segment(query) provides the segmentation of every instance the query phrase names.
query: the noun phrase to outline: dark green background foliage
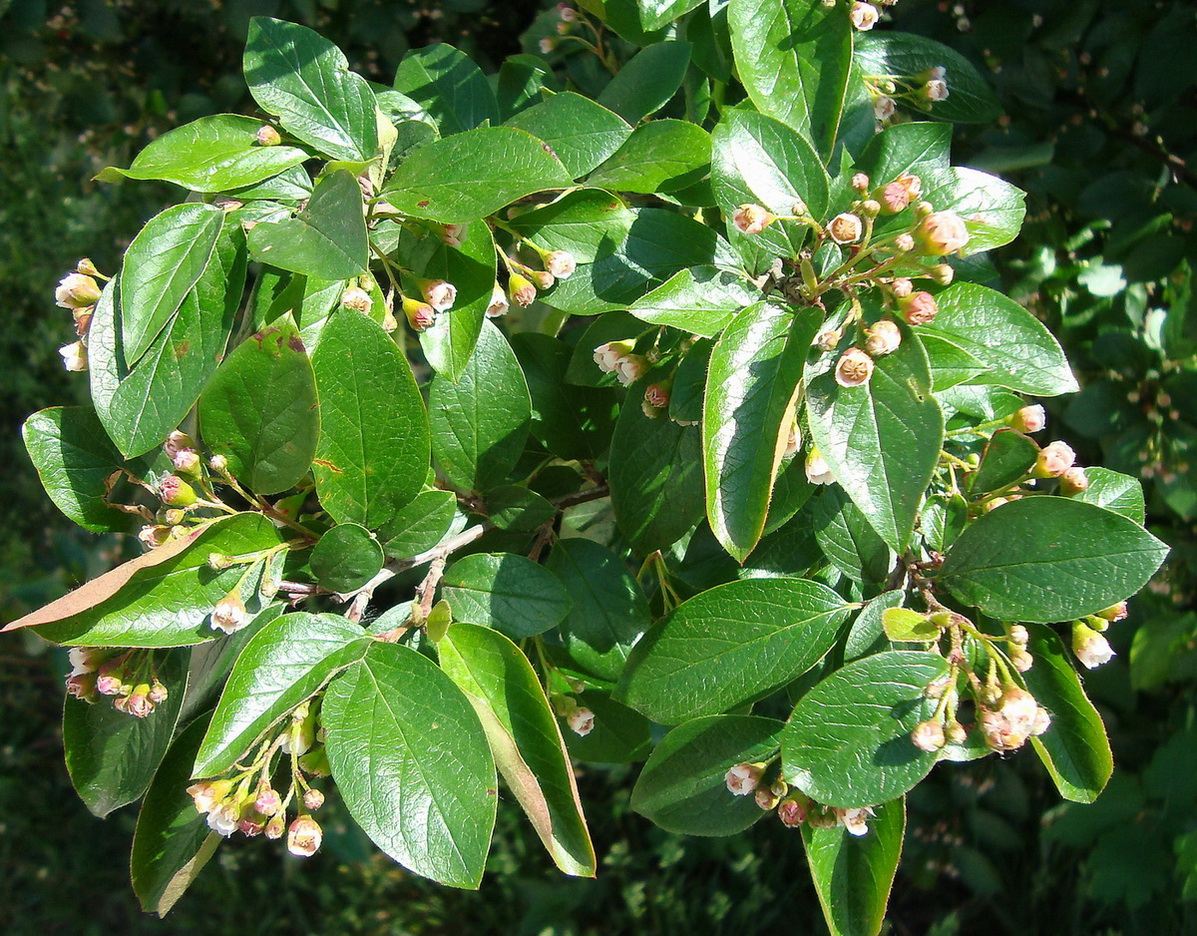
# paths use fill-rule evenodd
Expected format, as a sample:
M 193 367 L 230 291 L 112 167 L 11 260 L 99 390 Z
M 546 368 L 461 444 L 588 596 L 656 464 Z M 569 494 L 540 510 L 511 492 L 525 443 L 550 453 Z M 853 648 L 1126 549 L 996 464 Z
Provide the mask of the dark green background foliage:
M 1197 528 L 1197 472 L 1190 467 L 1197 441 L 1196 169 L 1185 164 L 1197 156 L 1197 14 L 1184 0 L 1009 0 L 953 4 L 904 0 L 893 10 L 897 27 L 944 41 L 982 67 L 1003 103 L 1003 118 L 957 136 L 954 161 L 1001 174 L 1029 192 L 1028 222 L 1016 244 L 993 255 L 993 279 L 1042 318 L 1062 340 L 1084 389 L 1053 404 L 1052 434 L 1075 445 L 1084 464 L 1100 464 L 1144 478 L 1150 529 L 1175 548 L 1168 564 L 1111 635 L 1120 656 L 1085 680 L 1108 725 L 1118 768 L 1096 805 L 1061 804 L 1048 779 L 1026 757 L 939 769 L 911 795 L 907 846 L 889 914 L 894 933 L 1181 933 L 1197 921 Z M 238 68 L 249 16 L 270 14 L 310 25 L 344 48 L 354 70 L 387 81 L 406 48 L 445 38 L 487 66 L 514 52 L 542 3 L 473 0 L 248 0 L 202 3 L 179 0 L 84 0 L 71 4 L 0 0 L 0 138 L 5 152 L 0 194 L 0 401 L 5 485 L 0 503 L 0 606 L 7 621 L 112 564 L 112 546 L 67 527 L 43 495 L 18 441 L 17 426 L 35 408 L 82 398 L 84 384 L 64 375 L 55 348 L 71 339 L 69 317 L 52 305 L 53 286 L 68 266 L 85 254 L 110 271 L 137 227 L 175 196 L 165 184 L 101 185 L 88 180 L 104 165 L 123 165 L 155 135 L 196 117 L 251 108 Z M 124 812 L 96 825 L 68 787 L 57 731 L 65 657 L 30 638 L 8 642 L 0 661 L 0 906 L 7 933 L 30 933 L 424 933 L 823 932 L 821 914 L 803 867 L 797 835 L 769 821 L 726 841 L 682 838 L 655 829 L 628 809 L 632 771 L 588 769 L 579 779 L 600 861 L 598 882 L 567 880 L 549 874 L 534 835 L 514 809 L 500 809 L 496 842 L 481 893 L 453 892 L 405 873 L 330 816 L 324 852 L 305 864 L 250 842 L 224 849 L 164 924 L 135 912 L 124 865 L 133 822 Z

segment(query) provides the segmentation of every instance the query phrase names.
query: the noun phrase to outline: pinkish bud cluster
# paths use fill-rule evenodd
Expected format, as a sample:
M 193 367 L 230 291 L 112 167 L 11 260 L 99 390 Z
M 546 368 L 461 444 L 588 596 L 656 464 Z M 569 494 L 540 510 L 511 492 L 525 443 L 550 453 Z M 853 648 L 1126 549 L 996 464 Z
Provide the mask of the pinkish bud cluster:
M 867 354 L 875 358 L 890 354 L 900 346 L 901 340 L 901 332 L 897 325 L 889 320 L 881 320 L 866 328 L 864 333 L 866 338 L 864 348 Z
M 980 705 L 979 724 L 988 747 L 997 751 L 1010 751 L 1021 747 L 1030 737 L 1042 734 L 1050 725 L 1050 717 L 1029 692 L 1012 684 L 1006 686 L 991 706 Z
M 647 373 L 650 366 L 646 356 L 634 353 L 634 342 L 630 340 L 608 342 L 594 349 L 594 360 L 603 373 L 614 373 L 621 384 L 627 386 L 633 383 Z
M 1062 441 L 1056 440 L 1046 446 L 1038 453 L 1033 471 L 1034 476 L 1038 478 L 1045 478 L 1060 477 L 1074 465 L 1076 456 L 1072 448 Z

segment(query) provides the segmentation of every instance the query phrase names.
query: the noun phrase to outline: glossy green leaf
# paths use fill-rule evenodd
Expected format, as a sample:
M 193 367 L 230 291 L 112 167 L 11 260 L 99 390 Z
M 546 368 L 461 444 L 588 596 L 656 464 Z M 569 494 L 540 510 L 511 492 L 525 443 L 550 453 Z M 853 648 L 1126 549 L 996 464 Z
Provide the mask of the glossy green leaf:
M 451 605 L 455 621 L 491 627 L 514 639 L 521 639 L 542 633 L 558 625 L 570 611 L 571 600 L 562 583 L 550 570 L 524 557 L 508 553 L 487 554 L 482 553 L 460 558 L 447 568 L 442 579 L 443 595 Z
M 111 506 L 106 499 L 108 482 L 124 467 L 125 461 L 106 434 L 93 409 L 89 407 L 52 407 L 30 415 L 22 427 L 22 436 L 30 458 L 47 493 L 58 508 L 72 521 L 93 532 L 128 530 L 130 517 Z
M 563 92 L 522 111 L 507 121 L 507 125 L 528 132 L 548 145 L 574 179 L 584 176 L 616 153 L 632 133 L 632 128 L 622 117 L 593 101 L 573 92 Z
M 680 271 L 664 283 L 631 304 L 628 311 L 643 321 L 652 324 L 676 327 L 704 337 L 715 337 L 723 330 L 737 312 L 759 301 L 761 297 L 759 290 L 743 276 L 711 266 L 703 265 Z
M 383 542 L 386 556 L 398 558 L 409 558 L 432 548 L 448 533 L 456 514 L 456 499 L 452 491 L 422 491 L 416 498 L 397 512 L 391 522 L 380 531 L 380 538 Z
M 887 610 L 900 607 L 906 594 L 902 591 L 895 589 L 883 592 L 865 604 L 851 625 L 845 640 L 843 653 L 845 662 L 864 656 L 874 654 L 890 648 L 883 626 L 883 615 Z
M 261 514 L 240 514 L 214 522 L 180 548 L 169 543 L 135 561 L 116 568 L 8 627 L 36 626 L 38 634 L 52 642 L 76 646 L 144 647 L 186 646 L 221 636 L 207 624 L 208 613 L 238 582 L 246 570 L 242 565 L 216 572 L 207 564 L 210 554 L 243 555 L 275 547 L 282 541 L 274 525 Z M 167 550 L 168 559 L 146 566 L 145 559 L 154 560 L 157 550 Z
M 1043 324 L 1020 305 L 995 290 L 969 283 L 958 283 L 937 294 L 938 313 L 933 322 L 918 329 L 961 349 L 980 361 L 987 369 L 971 379 L 971 383 L 1003 386 L 1016 391 L 1041 396 L 1052 396 L 1076 391 L 1078 386 L 1060 345 Z
M 787 441 L 807 350 L 823 318 L 813 310 L 799 316 L 781 306 L 762 301 L 743 310 L 730 323 L 712 351 L 707 376 L 702 425 L 707 517 L 713 532 L 730 555 L 742 563 L 763 534 L 774 481 Z
M 452 627 L 437 647 L 443 669 L 471 701 L 486 733 L 500 773 L 559 869 L 568 875 L 594 877 L 597 864 L 562 735 L 537 676 L 523 653 L 507 638 L 492 630 L 460 622 Z
M 366 272 L 369 256 L 366 229 L 362 211 L 362 193 L 353 175 L 345 170 L 337 170 L 324 176 L 318 181 L 308 202 L 295 216 L 256 223 L 248 234 L 250 253 L 255 259 L 281 269 L 328 280 L 346 279 Z
M 964 531 L 948 553 L 937 578 L 957 599 L 997 619 L 1043 622 L 1064 621 L 1095 613 L 1139 591 L 1168 555 L 1166 546 L 1129 518 L 1086 502 L 1061 497 L 1034 496 L 1007 503 L 981 517 Z
M 698 182 L 709 170 L 711 158 L 711 136 L 699 126 L 681 120 L 663 119 L 649 122 L 637 128 L 618 150 L 590 174 L 587 184 L 618 191 L 643 193 L 674 192 Z
M 550 501 L 526 487 L 518 485 L 503 485 L 489 491 L 485 500 L 485 514 L 497 529 L 520 532 L 530 532 L 550 522 L 556 517 L 557 509 Z
M 776 118 L 807 136 L 824 159 L 829 158 L 843 109 L 852 55 L 852 27 L 844 9 L 803 0 L 732 0 L 727 11 L 737 71 L 750 99 L 760 112 Z
M 931 769 L 938 755 L 917 749 L 909 736 L 918 723 L 930 717 L 936 703 L 922 694 L 927 685 L 948 672 L 947 660 L 936 654 L 919 651 L 888 651 L 851 662 L 814 686 L 800 699 L 782 735 L 782 777 L 819 802 L 835 807 L 862 807 L 890 801 L 914 787 Z
M 518 232 L 548 249 L 569 250 L 580 264 L 593 264 L 597 258 L 612 253 L 615 245 L 625 241 L 638 215 L 613 194 L 595 189 L 582 189 L 569 193 L 552 203 L 514 217 L 511 224 Z
M 690 43 L 678 41 L 664 41 L 648 45 L 630 59 L 607 85 L 597 99 L 598 103 L 618 114 L 633 125 L 663 107 L 680 87 L 690 61 Z
M 622 407 L 612 440 L 609 475 L 612 504 L 618 526 L 639 554 L 644 555 L 672 544 L 703 518 L 705 500 L 701 462 L 701 436 L 698 427 L 683 427 L 664 417 L 653 418 L 646 417 L 637 401 L 644 393 L 644 382 L 637 382 L 629 391 L 630 401 Z
M 128 169 L 107 168 L 97 177 L 103 180 L 122 177 L 140 180 L 164 180 L 201 193 L 226 192 L 257 184 L 278 175 L 310 158 L 306 150 L 284 145 L 264 146 L 257 143 L 256 134 L 263 122 L 244 116 L 223 114 L 204 117 L 169 131 L 153 140 L 136 157 Z
M 618 686 L 617 698 L 661 724 L 678 724 L 689 718 L 718 713 L 765 696 L 812 668 L 834 645 L 841 624 L 847 619 L 849 608 L 839 596 L 818 582 L 789 578 L 760 578 L 729 583 L 707 590 L 686 601 L 651 628 L 633 650 Z
M 188 670 L 188 692 L 180 717 L 181 723 L 189 723 L 199 714 L 209 712 L 218 701 L 220 693 L 240 654 L 257 633 L 288 610 L 282 600 L 269 603 L 236 632 L 192 647 Z
M 649 627 L 651 620 L 647 598 L 625 562 L 605 547 L 588 539 L 569 538 L 557 540 L 546 564 L 562 583 L 573 602 L 561 628 L 563 640 L 571 658 L 583 669 L 605 679 L 614 680 L 619 677 L 632 646 Z
M 136 364 L 170 320 L 203 274 L 212 257 L 224 223 L 224 212 L 217 207 L 189 202 L 168 208 L 150 220 L 129 245 L 120 276 L 120 331 L 124 360 L 131 365 Z
M 608 693 L 595 690 L 586 690 L 576 695 L 579 705 L 587 708 L 594 714 L 594 722 L 590 731 L 584 736 L 567 729 L 564 718 L 559 718 L 570 755 L 576 760 L 593 763 L 614 764 L 636 763 L 645 760 L 652 752 L 651 724 L 645 717 L 612 699 Z
M 940 629 L 928 619 L 927 615 L 910 609 L 897 607 L 885 609 L 881 614 L 884 633 L 889 640 L 897 642 L 923 642 L 935 640 L 940 636 Z
M 312 550 L 309 562 L 319 584 L 336 593 L 349 593 L 365 585 L 381 570 L 384 560 L 383 548 L 377 539 L 363 526 L 353 523 L 341 523 L 326 532 Z
M 841 826 L 816 829 L 803 824 L 802 835 L 809 868 L 831 936 L 876 936 L 881 931 L 885 913 L 902 850 L 906 821 L 905 798 L 879 805 L 868 822 L 868 832 L 863 836 L 854 836 Z
M 828 179 L 819 156 L 808 141 L 795 130 L 778 119 L 744 108 L 732 108 L 723 112 L 719 123 L 713 132 L 712 181 L 717 202 L 726 219 L 730 220 L 740 204 L 759 204 L 779 216 L 795 216 L 797 206 L 804 205 L 814 218 L 823 218 L 828 206 Z M 794 257 L 801 248 L 811 229 L 800 222 L 778 220 L 757 235 L 745 235 L 729 225 L 728 235 L 732 244 L 754 273 L 768 268 L 776 256 Z
M 348 70 L 348 60 L 336 46 L 312 30 L 296 24 L 261 16 L 250 19 L 243 65 L 246 81 L 255 100 L 264 110 L 279 117 L 281 124 L 293 135 L 332 159 L 363 162 L 373 159 L 379 149 L 376 100 L 366 80 Z
M 633 809 L 667 831 L 683 834 L 707 836 L 727 836 L 743 831 L 768 814 L 756 804 L 754 796 L 735 796 L 728 790 L 725 777 L 728 770 L 739 763 L 765 762 L 776 755 L 783 724 L 775 719 L 741 715 L 718 715 L 694 719 L 673 729 L 657 745 L 633 788 L 631 803 Z
M 397 70 L 394 87 L 422 106 L 432 118 L 444 137 L 476 128 L 488 122 L 493 125 L 499 122 L 498 108 L 493 91 L 481 69 L 466 55 L 447 43 L 435 43 L 406 53 Z
M 1032 739 L 1032 743 L 1063 797 L 1074 802 L 1090 803 L 1095 801 L 1109 780 L 1115 765 L 1101 716 L 1086 696 L 1076 671 L 1059 638 L 1049 627 L 1032 625 L 1029 648 L 1035 663 L 1024 675 L 1028 689 L 1052 717 L 1051 725 L 1043 735 Z
M 159 679 L 168 689 L 168 698 L 143 719 L 115 710 L 110 698 L 102 697 L 94 705 L 68 696 L 64 702 L 63 736 L 67 768 L 73 787 L 93 815 L 103 818 L 116 809 L 138 799 L 144 794 L 169 747 L 186 691 L 186 655 L 177 652 L 156 656 Z
M 483 728 L 467 698 L 437 666 L 416 651 L 394 644 L 373 642 L 364 658 L 332 680 L 321 708 L 328 756 L 337 788 L 349 812 L 377 846 L 412 872 L 452 886 L 477 889 L 481 879 L 495 818 L 497 799 L 495 766 Z
M 640 21 L 643 28 L 647 31 L 659 29 L 703 3 L 703 0 L 636 0 L 640 13 Z
M 483 324 L 476 349 L 456 384 L 440 374 L 432 378 L 429 390 L 429 411 L 433 455 L 450 480 L 464 488 L 483 491 L 502 482 L 515 465 L 523 450 L 530 424 L 531 404 L 526 382 L 515 356 L 499 329 L 488 321 Z
M 1145 520 L 1145 504 L 1142 483 L 1136 478 L 1101 467 L 1086 467 L 1085 472 L 1090 484 L 1086 490 L 1073 495 L 1074 499 L 1097 505 L 1125 516 L 1141 526 Z
M 701 423 L 704 402 L 707 373 L 714 342 L 710 340 L 698 340 L 685 353 L 674 374 L 674 383 L 670 394 L 669 413 L 670 419 L 681 423 Z
M 321 424 L 313 369 L 294 322 L 283 319 L 251 336 L 233 351 L 216 372 L 199 401 L 200 428 L 205 444 L 216 454 L 226 456 L 230 473 L 256 494 L 273 494 L 290 488 L 308 472 L 316 447 Z
M 872 585 L 884 581 L 893 567 L 895 554 L 876 531 L 860 508 L 838 487 L 828 487 L 812 501 L 811 517 L 815 538 L 822 553 L 830 563 L 852 581 Z
M 247 645 L 236 662 L 191 765 L 186 766 L 193 778 L 218 776 L 248 754 L 253 744 L 292 710 L 321 689 L 335 673 L 363 657 L 370 643 L 361 627 L 336 614 L 288 613 L 265 626 Z
M 527 195 L 547 190 L 568 187 L 573 179 L 560 160 L 537 138 L 513 127 L 483 127 L 429 143 L 408 156 L 387 182 L 384 192 L 387 201 L 406 215 L 448 223 L 476 221 Z
M 943 169 L 925 169 L 922 174 L 923 186 L 922 198 L 941 210 L 950 209 L 963 218 L 971 238 L 963 251 L 966 256 L 1003 246 L 1011 242 L 1019 234 L 1025 214 L 1025 192 L 993 175 L 964 167 L 952 167 Z M 908 219 L 909 210 L 893 217 L 901 224 Z
M 943 436 L 943 417 L 931 391 L 927 357 L 914 335 L 907 331 L 898 350 L 877 360 L 870 382 L 861 386 L 839 387 L 834 376 L 839 352 L 824 353 L 808 362 L 806 371 L 808 419 L 814 443 L 827 461 L 835 477 L 883 539 L 897 551 L 904 550 L 912 531 L 918 508 L 938 459 Z
M 205 816 L 197 811 L 192 797 L 186 792 L 192 763 L 205 729 L 204 721 L 199 719 L 182 732 L 171 747 L 154 776 L 138 816 L 130 863 L 132 884 L 143 911 L 164 917 L 193 882 L 217 849 L 222 837 L 208 827 Z
M 372 529 L 386 526 L 420 491 L 431 453 L 427 414 L 412 372 L 401 350 L 376 322 L 347 308 L 334 315 L 322 332 L 320 344 L 312 360 L 320 406 L 321 430 L 312 468 L 321 505 L 337 522 L 355 522 Z
M 995 432 L 984 448 L 977 470 L 971 476 L 969 490 L 975 494 L 981 494 L 1002 490 L 1016 483 L 1028 475 L 1035 464 L 1040 447 L 1027 436 L 1012 429 L 1001 429 Z

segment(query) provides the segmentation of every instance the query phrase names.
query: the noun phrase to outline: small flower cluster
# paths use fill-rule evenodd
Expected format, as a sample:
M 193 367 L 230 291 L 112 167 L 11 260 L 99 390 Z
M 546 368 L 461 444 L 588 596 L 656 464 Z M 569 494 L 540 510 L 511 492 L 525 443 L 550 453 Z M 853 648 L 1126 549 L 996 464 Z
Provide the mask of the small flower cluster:
M 866 88 L 873 103 L 874 116 L 880 130 L 895 120 L 899 102 L 918 111 L 929 111 L 932 104 L 946 100 L 950 96 L 946 69 L 942 66 L 935 66 L 915 75 L 883 75 L 866 77 Z M 867 14 L 861 17 L 862 22 L 867 22 Z M 871 28 L 871 25 L 857 28 Z M 856 4 L 863 7 L 868 4 Z
M 621 384 L 627 386 L 644 376 L 650 368 L 650 362 L 647 356 L 635 353 L 635 341 L 631 339 L 606 342 L 595 348 L 593 355 L 595 362 L 603 373 L 614 373 Z
M 725 774 L 726 788 L 735 796 L 753 795 L 758 806 L 765 811 L 775 811 L 782 824 L 793 829 L 805 823 L 814 828 L 832 828 L 839 826 L 854 836 L 862 836 L 868 833 L 868 819 L 874 814 L 870 807 L 847 808 L 826 806 L 815 802 L 779 778 L 769 780 L 770 764 L 761 762 L 749 763 L 734 764 Z
M 232 777 L 198 781 L 187 788 L 198 812 L 207 816 L 207 825 L 225 838 L 238 831 L 250 838 L 263 834 L 270 840 L 280 839 L 286 831 L 288 851 L 300 857 L 310 857 L 320 848 L 323 833 L 319 823 L 309 814 L 321 808 L 325 800 L 324 794 L 308 783 L 308 776 L 328 776 L 327 762 L 322 746 L 316 746 L 316 705 L 307 701 L 295 710 L 283 732 L 265 744 L 257 759 L 248 769 L 237 769 Z M 290 784 L 285 797 L 273 786 L 271 780 L 280 754 L 290 754 Z M 297 815 L 288 826 L 286 816 L 292 801 L 296 801 Z
M 63 359 L 66 370 L 74 372 L 85 372 L 88 366 L 87 349 L 87 337 L 95 307 L 101 295 L 101 289 L 95 278 L 108 279 L 100 274 L 90 259 L 84 258 L 77 263 L 75 270 L 62 278 L 55 290 L 56 306 L 72 311 L 77 340 L 60 348 L 59 352 Z
M 511 301 L 522 308 L 528 307 L 536 300 L 538 292 L 552 288 L 558 280 L 568 279 L 576 270 L 577 262 L 573 254 L 564 250 L 550 250 L 540 247 L 530 240 L 522 239 L 519 243 L 529 248 L 539 256 L 543 269 L 534 269 L 503 254 L 499 255 L 508 269 L 508 280 L 505 294 L 500 284 L 496 282 L 487 315 L 493 318 L 505 314 Z
M 68 651 L 72 669 L 66 678 L 66 687 L 69 695 L 89 703 L 96 703 L 101 696 L 112 697 L 114 709 L 137 718 L 144 718 L 151 714 L 157 706 L 168 698 L 168 690 L 157 676 L 153 651 L 115 651 L 103 649 L 77 647 Z
M 1074 654 L 1086 668 L 1092 669 L 1109 661 L 1115 654 L 1104 634 L 1110 623 L 1124 620 L 1128 613 L 1127 602 L 1123 601 L 1095 614 L 1074 622 L 1072 626 L 1071 643 Z

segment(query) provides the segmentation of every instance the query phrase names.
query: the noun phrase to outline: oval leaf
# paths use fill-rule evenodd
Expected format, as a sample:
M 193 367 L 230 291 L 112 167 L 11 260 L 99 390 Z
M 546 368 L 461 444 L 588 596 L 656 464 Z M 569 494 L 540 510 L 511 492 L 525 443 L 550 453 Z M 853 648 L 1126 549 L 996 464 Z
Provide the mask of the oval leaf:
M 521 639 L 543 633 L 561 622 L 571 608 L 570 598 L 560 580 L 548 569 L 524 557 L 508 553 L 495 554 L 477 554 L 459 559 L 446 570 L 442 580 L 444 596 L 451 604 L 454 620 L 491 627 L 515 639 Z
M 323 535 L 312 551 L 310 558 L 311 570 L 321 585 L 336 593 L 348 593 L 364 586 L 381 570 L 384 560 L 383 547 L 368 530 L 360 525 L 351 523 L 343 523 L 334 527 Z

